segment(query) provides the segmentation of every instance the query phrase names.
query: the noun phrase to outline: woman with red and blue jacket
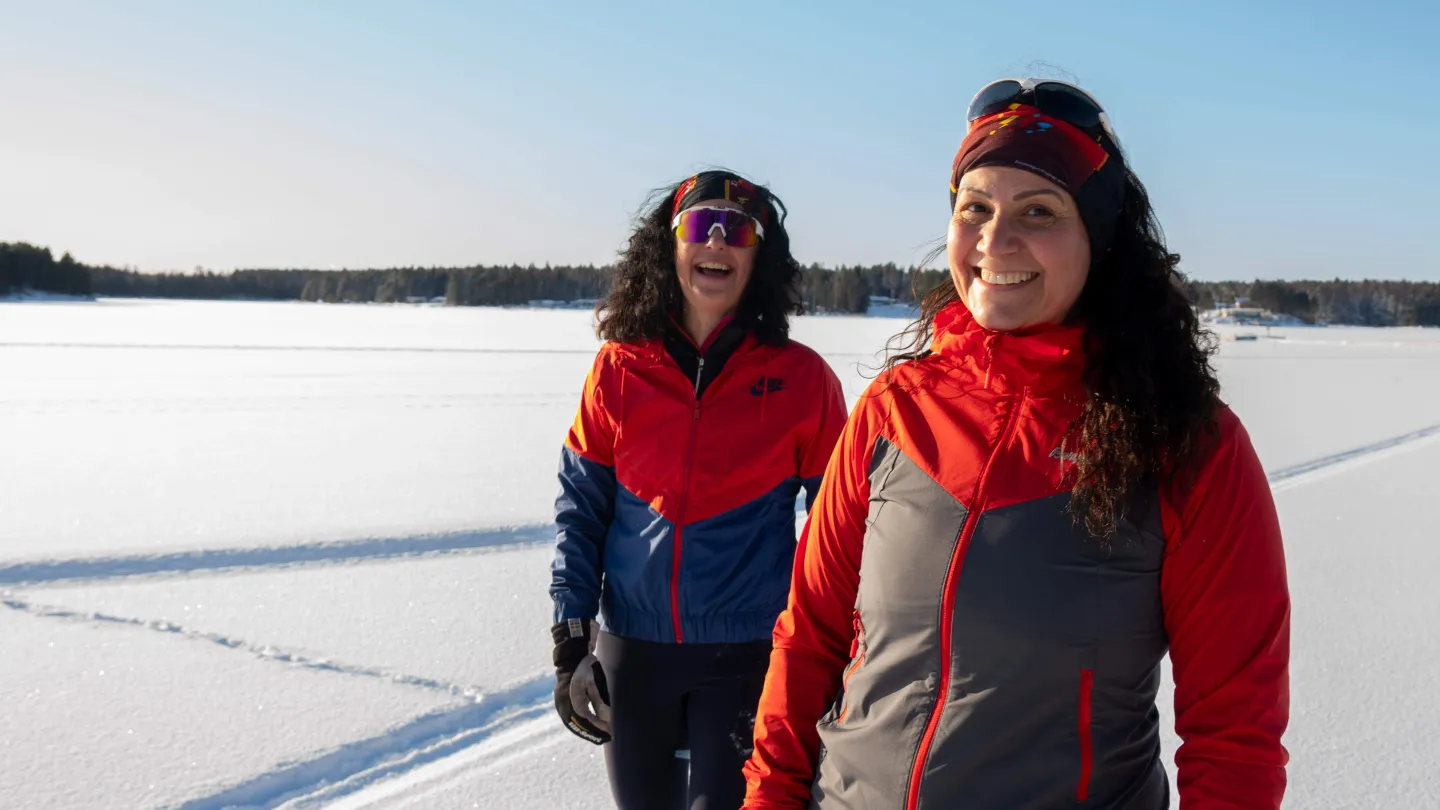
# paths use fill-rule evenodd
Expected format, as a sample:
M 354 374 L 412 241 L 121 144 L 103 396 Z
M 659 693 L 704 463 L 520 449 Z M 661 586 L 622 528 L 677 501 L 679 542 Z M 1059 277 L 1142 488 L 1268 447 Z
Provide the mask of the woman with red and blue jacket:
M 1113 810 L 1161 810 L 1171 806 L 1156 700 L 1166 653 L 1173 667 L 1179 806 L 1185 810 L 1277 810 L 1286 785 L 1290 605 L 1280 527 L 1266 477 L 1241 421 L 1220 399 L 1208 341 L 1182 289 L 1177 256 L 1166 250 L 1144 187 L 1127 166 L 1102 108 L 1080 88 L 1061 82 L 1001 79 L 976 94 L 950 175 L 949 280 L 925 298 L 911 344 L 857 401 L 800 542 L 789 605 L 776 625 L 774 654 L 757 723 L 745 810 L 1050 810 L 1079 807 Z
M 799 313 L 799 266 L 790 253 L 783 206 L 768 190 L 729 172 L 709 170 L 668 189 L 647 209 L 617 265 L 610 293 L 600 306 L 598 334 L 605 340 L 586 381 L 579 411 L 562 452 L 556 508 L 557 546 L 552 571 L 557 711 L 571 732 L 604 747 L 612 790 L 620 810 L 734 809 L 741 804 L 745 787 L 741 769 L 752 748 L 755 713 L 770 654 L 773 624 L 786 602 L 796 543 L 796 498 L 803 487 L 811 502 L 847 414 L 838 378 L 819 354 L 788 338 L 788 316 Z M 676 756 L 688 748 L 689 764 Z

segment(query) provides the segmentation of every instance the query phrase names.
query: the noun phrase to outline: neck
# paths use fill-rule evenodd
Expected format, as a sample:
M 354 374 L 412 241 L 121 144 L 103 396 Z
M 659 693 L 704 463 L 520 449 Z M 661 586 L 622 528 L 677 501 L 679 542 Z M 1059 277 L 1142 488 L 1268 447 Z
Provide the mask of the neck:
M 697 347 L 702 347 L 725 315 L 719 314 L 697 312 L 694 307 L 687 307 L 684 313 L 683 324 L 685 329 Z

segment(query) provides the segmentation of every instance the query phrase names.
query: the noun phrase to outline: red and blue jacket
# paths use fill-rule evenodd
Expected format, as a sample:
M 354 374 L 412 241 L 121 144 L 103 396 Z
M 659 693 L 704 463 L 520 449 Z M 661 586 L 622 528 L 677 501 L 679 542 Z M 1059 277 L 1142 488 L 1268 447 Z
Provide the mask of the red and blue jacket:
M 577 417 L 562 450 L 556 506 L 557 541 L 550 592 L 555 604 L 555 622 L 599 616 L 606 631 L 623 637 L 663 643 L 735 643 L 770 639 L 777 616 L 785 607 L 796 545 L 795 502 L 803 485 L 811 502 L 847 415 L 840 383 L 828 364 L 814 351 L 792 340 L 781 346 L 763 345 L 733 320 L 719 327 L 702 348 L 681 333 L 637 344 L 609 342 L 602 346 L 589 373 Z

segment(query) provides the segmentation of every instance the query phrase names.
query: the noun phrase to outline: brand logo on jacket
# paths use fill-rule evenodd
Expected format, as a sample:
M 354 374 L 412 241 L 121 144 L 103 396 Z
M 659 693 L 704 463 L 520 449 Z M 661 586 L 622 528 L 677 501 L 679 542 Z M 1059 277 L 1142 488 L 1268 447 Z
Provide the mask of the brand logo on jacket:
M 1050 458 L 1060 460 L 1071 463 L 1077 463 L 1082 459 L 1079 454 L 1063 452 L 1062 447 L 1056 447 L 1049 455 Z
M 775 393 L 786 389 L 782 378 L 762 377 L 751 387 L 751 395 L 758 396 L 768 393 Z

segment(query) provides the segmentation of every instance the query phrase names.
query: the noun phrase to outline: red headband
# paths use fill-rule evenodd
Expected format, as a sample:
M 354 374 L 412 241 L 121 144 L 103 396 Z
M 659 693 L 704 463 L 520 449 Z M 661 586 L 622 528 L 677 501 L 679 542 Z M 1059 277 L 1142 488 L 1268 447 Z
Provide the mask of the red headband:
M 953 215 L 961 177 L 969 170 L 986 164 L 1018 168 L 1048 179 L 1068 191 L 1075 200 L 1089 236 L 1092 257 L 1096 259 L 1109 248 L 1125 193 L 1125 170 L 1122 156 L 1108 152 L 1106 146 L 1074 126 L 1045 114 L 1033 106 L 1014 104 L 1007 111 L 976 119 L 953 160 L 950 182 L 950 209 Z
M 958 194 L 959 177 L 982 161 L 988 165 L 1009 165 L 1039 174 L 1075 194 L 1088 178 L 1108 162 L 1109 154 L 1097 141 L 1072 125 L 1044 114 L 1034 107 L 1015 104 L 1006 111 L 977 119 L 972 125 L 953 162 L 950 187 L 952 196 Z

